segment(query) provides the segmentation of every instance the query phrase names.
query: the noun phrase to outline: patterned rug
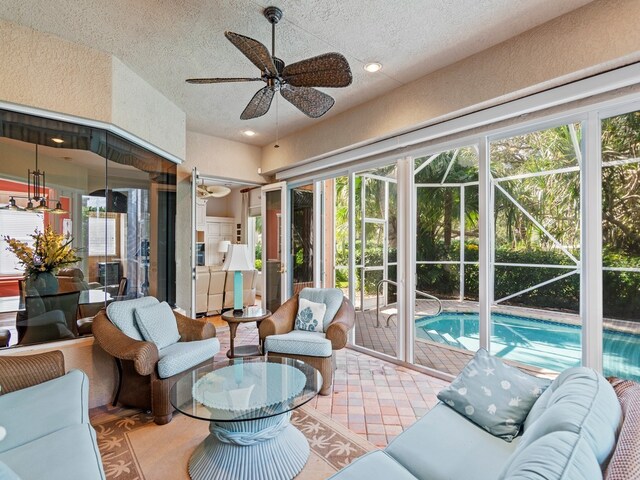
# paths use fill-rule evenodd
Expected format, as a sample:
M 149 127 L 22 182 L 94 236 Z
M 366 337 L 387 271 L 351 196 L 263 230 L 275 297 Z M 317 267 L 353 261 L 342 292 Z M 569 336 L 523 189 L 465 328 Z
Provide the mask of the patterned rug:
M 208 435 L 208 423 L 176 413 L 171 423 L 163 426 L 155 426 L 151 416 L 139 411 L 101 407 L 91 412 L 92 422 L 95 429 L 107 479 L 130 480 L 172 480 L 189 479 L 187 471 L 188 460 L 195 447 Z M 296 478 L 302 480 L 316 480 L 325 479 L 350 462 L 376 447 L 365 439 L 312 408 L 303 406 L 293 412 L 291 421 L 308 439 L 311 449 L 311 455 L 304 469 Z

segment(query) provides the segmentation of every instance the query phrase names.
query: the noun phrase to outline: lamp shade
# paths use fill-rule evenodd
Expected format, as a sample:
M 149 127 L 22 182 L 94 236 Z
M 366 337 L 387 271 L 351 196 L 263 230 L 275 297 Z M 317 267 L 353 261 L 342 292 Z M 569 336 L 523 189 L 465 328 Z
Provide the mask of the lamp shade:
M 227 240 L 223 240 L 218 243 L 218 250 L 216 250 L 220 253 L 227 253 L 229 249 L 231 242 Z
M 254 270 L 249 259 L 247 244 L 230 244 L 225 261 L 223 266 L 223 270 L 230 271 L 250 271 Z

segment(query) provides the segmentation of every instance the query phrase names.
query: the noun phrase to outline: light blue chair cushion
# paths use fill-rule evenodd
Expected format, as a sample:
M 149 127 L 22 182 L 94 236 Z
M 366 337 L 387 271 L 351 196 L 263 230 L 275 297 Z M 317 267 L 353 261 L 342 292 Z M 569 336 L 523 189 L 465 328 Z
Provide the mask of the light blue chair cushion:
M 460 480 L 464 479 L 483 480 L 496 480 L 520 441 L 518 436 L 510 443 L 490 434 L 444 404 L 439 403 L 425 415 L 389 444 L 385 451 L 417 478 L 432 480 Z M 380 477 L 370 476 L 371 479 Z
M 0 396 L 0 424 L 6 428 L 7 433 L 4 439 L 0 444 L 0 453 L 7 451 L 72 425 L 77 425 L 88 422 L 88 378 L 81 370 L 72 370 L 64 376 L 30 387 L 6 394 Z M 26 477 L 30 478 L 47 478 L 45 477 Z M 13 462 L 6 462 L 13 467 Z
M 115 325 L 126 335 L 135 340 L 143 341 L 144 339 L 137 327 L 134 311 L 138 308 L 142 308 L 158 304 L 160 302 L 154 297 L 149 296 L 136 299 L 112 302 L 108 305 L 106 311 L 108 317 L 114 325 Z
M 582 367 L 574 367 L 566 370 L 559 375 L 533 406 L 524 424 L 524 434 L 519 448 L 523 448 L 549 433 L 559 431 L 566 431 L 580 434 L 591 448 L 598 462 L 602 464 L 613 450 L 616 439 L 616 432 L 621 419 L 621 407 L 614 390 L 605 378 L 590 368 Z
M 553 432 L 538 439 L 517 452 L 511 462 L 500 476 L 500 480 L 595 480 L 602 479 L 601 469 L 590 447 L 584 438 L 575 433 L 567 432 Z
M 535 377 L 505 363 L 500 359 L 489 354 L 487 350 L 480 348 L 452 383 L 438 393 L 438 398 L 456 411 L 492 434 L 510 442 L 517 435 L 531 408 L 551 382 L 547 379 Z
M 332 355 L 332 348 L 331 341 L 326 338 L 326 334 L 321 332 L 311 332 L 298 330 L 294 330 L 288 333 L 277 335 L 271 335 L 266 337 L 264 346 L 266 352 L 280 353 L 284 354 L 309 356 L 318 357 L 328 357 Z
M 210 339 L 186 342 L 178 342 L 159 350 L 159 360 L 157 365 L 158 371 L 159 378 L 168 378 L 179 373 L 181 373 L 213 357 L 220 349 L 220 344 L 218 338 L 208 338 Z
M 372 480 L 377 479 L 400 480 L 415 480 L 417 479 L 402 466 L 382 451 L 377 450 L 364 455 L 350 464 L 329 479 L 352 480 Z
M 137 327 L 145 340 L 152 342 L 156 345 L 158 349 L 162 349 L 179 341 L 180 337 L 175 316 L 171 308 L 166 301 L 158 304 L 136 308 L 134 312 Z
M 323 322 L 323 331 L 326 331 L 330 323 L 333 319 L 342 305 L 343 299 L 343 293 L 340 289 L 334 288 L 322 289 L 324 288 L 303 288 L 299 294 L 299 298 L 303 298 L 312 302 L 319 303 L 324 303 L 326 306 Z
M 31 442 L 0 454 L 0 461 L 4 462 L 18 475 L 25 480 L 35 479 L 58 480 L 96 480 L 105 478 L 102 464 L 96 441 L 95 431 L 87 422 L 70 426 L 36 439 Z
M 7 465 L 4 462 L 0 461 L 0 480 L 20 480 L 20 477 Z

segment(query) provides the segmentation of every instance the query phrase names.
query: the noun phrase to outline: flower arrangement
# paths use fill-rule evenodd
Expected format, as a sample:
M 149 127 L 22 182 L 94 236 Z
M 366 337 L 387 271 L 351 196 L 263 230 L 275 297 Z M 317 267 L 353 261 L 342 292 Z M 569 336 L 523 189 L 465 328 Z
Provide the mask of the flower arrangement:
M 39 232 L 37 229 L 30 235 L 34 240 L 34 246 L 32 247 L 27 243 L 5 236 L 4 239 L 8 244 L 7 250 L 9 250 L 16 255 L 20 263 L 24 268 L 24 278 L 37 277 L 38 274 L 45 272 L 55 273 L 55 271 L 63 266 L 73 264 L 81 260 L 77 255 L 77 250 L 71 246 L 73 240 L 71 236 L 56 233 L 51 226 L 47 226 L 43 232 Z

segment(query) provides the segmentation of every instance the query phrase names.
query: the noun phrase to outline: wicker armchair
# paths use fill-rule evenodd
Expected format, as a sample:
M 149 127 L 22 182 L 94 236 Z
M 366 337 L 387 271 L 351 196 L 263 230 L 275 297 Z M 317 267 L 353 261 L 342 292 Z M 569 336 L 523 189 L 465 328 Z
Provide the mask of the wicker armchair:
M 116 405 L 119 401 L 124 405 L 151 410 L 156 424 L 161 425 L 171 422 L 173 411 L 169 398 L 170 389 L 184 373 L 183 371 L 162 379 L 158 371 L 158 362 L 161 356 L 160 352 L 154 343 L 146 341 L 138 341 L 128 336 L 112 323 L 104 308 L 95 317 L 93 323 L 93 334 L 100 347 L 115 358 L 119 376 L 119 381 L 113 404 Z M 179 344 L 215 338 L 216 334 L 214 325 L 205 321 L 192 319 L 178 313 L 174 313 L 181 338 Z M 216 347 L 211 350 L 209 359 L 186 369 L 186 371 L 211 362 L 213 357 L 219 350 L 219 342 Z
M 329 395 L 333 381 L 333 372 L 335 368 L 335 351 L 345 347 L 348 339 L 348 332 L 353 328 L 355 321 L 355 313 L 354 308 L 350 300 L 344 297 L 341 305 L 325 332 L 326 338 L 331 343 L 331 353 L 327 356 L 304 355 L 269 349 L 268 355 L 280 356 L 302 360 L 320 371 L 323 378 L 323 384 L 319 393 L 323 395 Z M 274 335 L 283 335 L 293 333 L 298 307 L 298 294 L 296 294 L 279 307 L 275 313 L 260 323 L 259 330 L 259 336 L 262 345 L 266 345 L 267 337 Z
M 65 375 L 64 357 L 61 351 L 56 350 L 44 353 L 32 355 L 0 356 L 0 395 L 2 395 L 36 385 Z

